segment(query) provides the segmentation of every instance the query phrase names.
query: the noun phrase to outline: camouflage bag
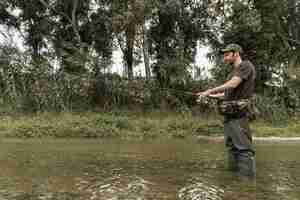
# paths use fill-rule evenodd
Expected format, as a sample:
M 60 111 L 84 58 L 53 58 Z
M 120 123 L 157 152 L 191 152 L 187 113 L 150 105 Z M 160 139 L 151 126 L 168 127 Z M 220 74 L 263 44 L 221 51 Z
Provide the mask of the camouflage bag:
M 244 113 L 246 113 L 249 111 L 249 107 L 251 103 L 250 99 L 240 99 L 242 100 L 224 101 L 220 101 L 218 104 L 218 109 L 220 113 L 220 114 L 229 116 L 228 115 L 232 116 L 237 115 Z
M 248 105 L 247 116 L 250 121 L 256 120 L 259 116 L 260 115 L 260 111 L 258 109 L 256 105 L 257 99 L 254 95 L 250 100 L 250 104 Z

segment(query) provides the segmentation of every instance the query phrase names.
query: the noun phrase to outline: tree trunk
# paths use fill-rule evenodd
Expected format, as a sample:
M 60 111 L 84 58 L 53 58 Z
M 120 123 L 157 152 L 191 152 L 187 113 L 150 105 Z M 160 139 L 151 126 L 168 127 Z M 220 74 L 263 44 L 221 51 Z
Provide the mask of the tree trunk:
M 300 67 L 298 63 L 297 65 L 298 55 L 296 54 L 289 59 L 288 70 L 288 76 L 289 74 L 290 78 L 295 79 L 299 79 L 300 74 L 299 69 L 300 71 L 299 67 Z
M 131 23 L 128 27 L 126 31 L 126 43 L 125 58 L 126 63 L 128 71 L 128 76 L 129 80 L 132 80 L 133 78 L 133 59 L 134 59 L 133 55 L 134 45 L 136 30 L 135 24 L 133 23 Z
M 289 35 L 291 35 L 291 39 L 289 38 L 287 38 L 292 46 L 298 45 L 300 42 L 300 38 L 298 22 L 295 17 L 297 14 L 297 5 L 295 0 L 289 0 L 288 4 L 289 10 L 289 12 L 291 16 L 289 20 L 289 25 L 288 23 L 289 31 Z M 291 55 L 290 59 L 289 57 L 288 72 L 289 76 L 294 79 L 299 79 L 300 75 L 299 62 L 299 56 L 297 52 L 297 48 L 296 50 L 292 50 Z
M 143 51 L 144 61 L 146 77 L 147 80 L 150 80 L 151 74 L 150 67 L 149 50 L 149 46 L 147 38 L 147 29 L 145 23 L 144 23 L 142 27 L 143 37 Z

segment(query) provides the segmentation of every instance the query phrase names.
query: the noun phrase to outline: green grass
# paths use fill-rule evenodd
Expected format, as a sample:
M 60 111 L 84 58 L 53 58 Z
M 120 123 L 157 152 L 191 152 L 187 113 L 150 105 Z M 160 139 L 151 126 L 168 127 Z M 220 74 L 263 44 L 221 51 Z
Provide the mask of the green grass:
M 72 113 L 68 112 L 64 113 L 42 113 L 33 115 L 11 116 L 1 116 L 0 133 L 1 137 L 24 138 L 111 138 L 134 139 L 157 138 L 163 137 L 166 138 L 184 138 L 192 136 L 204 135 L 213 136 L 223 135 L 222 117 L 216 115 L 212 115 L 208 117 L 193 116 L 188 114 L 154 111 L 147 113 L 143 112 L 121 111 L 113 112 L 94 112 Z M 251 127 L 254 132 L 254 136 L 275 136 L 292 137 L 299 136 L 300 124 L 298 119 L 291 119 L 287 125 L 275 126 L 269 123 L 262 121 L 258 121 L 251 123 Z
M 271 137 L 269 136 L 276 137 L 300 137 L 300 119 L 291 119 L 286 122 L 286 123 L 278 125 L 279 124 L 274 124 L 264 121 L 258 121 L 251 124 L 251 128 L 253 131 L 255 136 L 260 137 Z

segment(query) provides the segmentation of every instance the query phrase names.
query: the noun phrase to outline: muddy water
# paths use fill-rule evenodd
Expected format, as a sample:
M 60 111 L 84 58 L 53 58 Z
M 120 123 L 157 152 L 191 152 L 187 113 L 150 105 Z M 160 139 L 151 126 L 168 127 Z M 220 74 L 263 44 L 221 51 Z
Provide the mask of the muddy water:
M 144 141 L 96 140 L 3 140 L 0 146 L 0 199 L 35 200 L 131 200 L 175 200 L 251 200 L 255 199 L 280 200 L 300 200 L 300 161 L 299 156 L 300 152 L 299 143 L 281 143 L 256 144 L 257 156 L 257 175 L 256 180 L 250 180 L 242 179 L 227 171 L 225 164 L 223 143 L 213 143 L 182 140 Z

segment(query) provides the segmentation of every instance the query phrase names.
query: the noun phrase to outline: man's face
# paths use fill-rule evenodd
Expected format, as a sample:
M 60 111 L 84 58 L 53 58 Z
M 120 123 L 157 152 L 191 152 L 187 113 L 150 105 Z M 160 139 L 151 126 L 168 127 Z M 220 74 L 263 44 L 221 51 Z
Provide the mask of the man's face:
M 237 55 L 237 53 L 231 52 L 225 52 L 223 55 L 223 59 L 224 63 L 229 64 L 233 64 L 235 62 Z

